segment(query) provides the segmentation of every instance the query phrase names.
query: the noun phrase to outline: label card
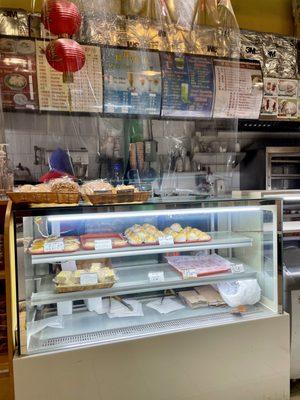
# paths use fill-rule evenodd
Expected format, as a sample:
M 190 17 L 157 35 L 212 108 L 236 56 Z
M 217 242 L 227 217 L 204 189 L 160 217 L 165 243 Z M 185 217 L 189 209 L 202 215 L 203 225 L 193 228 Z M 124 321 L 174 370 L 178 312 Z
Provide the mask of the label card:
M 245 269 L 243 264 L 233 264 L 231 267 L 232 274 L 233 273 L 241 273 L 245 272 Z
M 174 246 L 174 240 L 172 236 L 167 236 L 159 238 L 159 245 L 162 246 Z
M 183 278 L 186 279 L 190 279 L 197 278 L 197 271 L 194 269 L 190 269 L 183 271 Z
M 76 262 L 74 261 L 68 261 L 66 262 L 62 262 L 61 265 L 62 271 L 76 271 L 77 269 Z
M 98 275 L 95 273 L 85 273 L 80 276 L 80 284 L 83 285 L 93 285 L 98 283 Z
M 44 245 L 44 251 L 45 253 L 50 252 L 60 252 L 64 251 L 65 248 L 63 239 L 58 239 L 58 240 L 47 242 Z
M 163 271 L 159 271 L 157 272 L 152 272 L 148 273 L 148 277 L 150 282 L 164 282 L 165 280 L 164 272 Z
M 111 250 L 112 248 L 112 240 L 110 239 L 104 239 L 102 240 L 95 240 L 95 250 Z

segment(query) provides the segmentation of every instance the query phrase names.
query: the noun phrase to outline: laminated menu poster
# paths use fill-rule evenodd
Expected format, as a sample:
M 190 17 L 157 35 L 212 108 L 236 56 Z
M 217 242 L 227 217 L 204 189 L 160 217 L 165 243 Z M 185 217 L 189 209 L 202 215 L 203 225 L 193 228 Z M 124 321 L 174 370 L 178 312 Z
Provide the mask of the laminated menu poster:
M 38 74 L 39 101 L 41 110 L 52 111 L 94 112 L 102 112 L 103 105 L 102 98 L 102 76 L 101 55 L 100 48 L 95 46 L 83 46 L 86 56 L 86 63 L 82 69 L 74 74 L 74 83 L 69 84 L 63 83 L 63 74 L 53 69 L 48 63 L 45 56 L 45 50 L 49 42 L 47 41 L 36 41 L 37 68 Z
M 212 60 L 208 58 L 190 55 L 186 55 L 171 53 L 161 53 L 161 60 L 163 76 L 163 91 L 162 116 L 183 117 L 197 117 L 208 118 L 212 116 L 212 112 L 214 97 L 214 77 Z
M 293 79 L 264 78 L 264 96 L 262 104 L 261 113 L 261 118 L 270 120 L 283 119 L 297 119 L 299 116 L 297 104 L 297 93 L 299 97 L 298 81 Z
M 154 115 L 160 115 L 161 99 L 161 72 L 159 54 L 155 52 L 117 49 L 115 48 L 102 48 L 103 59 L 104 81 L 104 112 L 112 114 L 131 114 Z
M 24 110 L 29 109 L 33 110 L 38 109 L 37 78 L 36 66 L 35 45 L 34 41 L 19 39 L 2 38 L 0 41 L 0 83 L 3 107 L 3 109 L 15 109 Z
M 263 95 L 262 84 L 262 73 L 260 63 L 255 61 L 214 60 L 216 88 L 214 112 L 214 118 L 230 118 L 257 119 L 259 118 Z

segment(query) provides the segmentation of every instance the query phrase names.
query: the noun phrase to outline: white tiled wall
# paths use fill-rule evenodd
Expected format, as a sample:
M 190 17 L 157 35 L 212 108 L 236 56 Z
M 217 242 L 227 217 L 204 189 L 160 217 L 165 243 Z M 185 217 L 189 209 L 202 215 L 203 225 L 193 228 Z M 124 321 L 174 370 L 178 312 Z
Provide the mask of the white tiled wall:
M 100 143 L 104 140 L 105 136 L 111 132 L 123 139 L 123 119 L 106 119 L 95 116 L 66 116 L 51 114 L 4 113 L 6 143 L 10 144 L 8 150 L 10 158 L 15 166 L 20 162 L 31 169 L 33 175 L 37 177 L 41 175 L 41 166 L 34 166 L 34 145 L 48 149 L 54 149 L 59 146 L 72 150 L 84 147 L 89 151 L 89 178 L 97 177 L 99 166 L 96 161 Z M 195 123 L 187 121 L 163 121 L 153 120 L 152 125 L 153 135 L 158 144 L 158 155 L 167 155 L 170 149 L 177 143 L 182 143 L 189 151 L 190 140 L 195 131 Z M 214 137 L 204 132 L 201 141 L 220 141 L 225 144 L 229 151 L 234 151 L 236 140 L 240 143 L 242 149 L 258 140 L 283 137 L 287 139 L 296 140 L 300 138 L 299 133 L 243 132 L 220 132 Z M 217 175 L 224 178 L 227 184 L 232 185 L 233 190 L 238 190 L 240 185 L 240 176 L 238 167 L 232 170 L 223 165 L 215 165 L 215 156 L 208 154 L 207 159 L 212 171 Z M 45 166 L 44 171 L 48 170 Z
M 123 124 L 122 120 L 116 119 L 102 119 L 96 116 L 68 116 L 29 114 L 5 113 L 4 117 L 5 125 L 5 137 L 6 141 L 9 145 L 8 152 L 10 159 L 15 166 L 19 163 L 30 168 L 32 173 L 36 178 L 40 176 L 42 172 L 47 172 L 47 167 L 42 168 L 34 165 L 34 146 L 40 147 L 51 150 L 61 146 L 62 148 L 72 150 L 82 148 L 87 148 L 90 162 L 89 167 L 89 178 L 95 178 L 98 174 L 99 166 L 96 161 L 100 141 L 104 138 L 106 134 L 113 131 L 118 133 L 121 137 L 123 133 Z

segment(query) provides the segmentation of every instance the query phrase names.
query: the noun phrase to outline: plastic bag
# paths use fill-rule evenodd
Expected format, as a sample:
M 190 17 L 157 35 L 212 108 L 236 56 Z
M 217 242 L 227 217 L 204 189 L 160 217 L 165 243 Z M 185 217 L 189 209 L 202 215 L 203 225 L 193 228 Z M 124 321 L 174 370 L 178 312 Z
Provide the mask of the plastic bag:
M 236 307 L 244 305 L 253 305 L 260 301 L 261 295 L 261 289 L 256 279 L 251 279 L 249 280 L 244 280 L 232 282 L 222 282 L 217 285 L 219 291 L 224 301 L 231 307 Z

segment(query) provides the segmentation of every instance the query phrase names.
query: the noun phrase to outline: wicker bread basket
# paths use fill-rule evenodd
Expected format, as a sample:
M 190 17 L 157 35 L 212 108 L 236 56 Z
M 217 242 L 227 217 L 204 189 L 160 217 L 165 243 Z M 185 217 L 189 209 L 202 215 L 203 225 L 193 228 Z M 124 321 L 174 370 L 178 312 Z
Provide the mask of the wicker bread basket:
M 55 203 L 56 204 L 78 204 L 80 199 L 80 193 L 63 193 L 41 192 L 8 192 L 7 195 L 12 201 L 12 202 L 17 204 L 24 203 L 40 204 L 44 203 L 49 204 Z

